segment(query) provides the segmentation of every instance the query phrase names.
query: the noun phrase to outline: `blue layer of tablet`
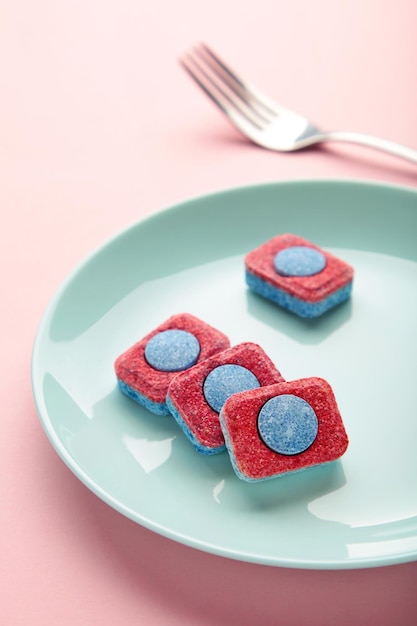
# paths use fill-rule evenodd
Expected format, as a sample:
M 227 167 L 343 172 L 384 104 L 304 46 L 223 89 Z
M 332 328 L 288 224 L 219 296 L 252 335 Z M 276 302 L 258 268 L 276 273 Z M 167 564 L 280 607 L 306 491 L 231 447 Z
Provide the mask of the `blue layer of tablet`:
M 170 415 L 170 411 L 166 403 L 157 403 L 151 400 L 147 397 L 132 388 L 119 379 L 118 380 L 118 384 L 121 391 L 130 398 L 134 400 L 146 409 L 150 411 L 155 414 L 162 415 Z
M 335 291 L 325 298 L 317 302 L 308 302 L 295 297 L 280 289 L 275 287 L 246 270 L 246 282 L 249 288 L 263 297 L 300 316 L 306 318 L 316 318 L 332 308 L 345 301 L 350 297 L 352 289 L 352 281 L 341 288 Z
M 217 454 L 222 452 L 226 449 L 226 445 L 219 446 L 214 448 L 205 446 L 200 443 L 196 438 L 191 430 L 185 422 L 182 417 L 173 404 L 168 395 L 166 400 L 168 409 L 186 436 L 190 441 L 193 445 L 197 452 L 206 455 L 210 455 Z

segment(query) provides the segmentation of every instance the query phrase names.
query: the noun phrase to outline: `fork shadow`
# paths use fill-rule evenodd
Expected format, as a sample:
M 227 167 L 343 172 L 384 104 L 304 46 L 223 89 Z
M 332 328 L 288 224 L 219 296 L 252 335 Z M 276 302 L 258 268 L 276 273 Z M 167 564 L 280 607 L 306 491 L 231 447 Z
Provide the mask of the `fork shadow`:
M 395 176 L 397 184 L 415 185 L 417 181 L 417 174 L 415 165 L 395 157 L 366 147 L 343 143 L 328 143 L 318 144 L 291 152 L 274 152 L 257 145 L 241 134 L 238 130 L 224 123 L 223 128 L 215 126 L 197 129 L 206 146 L 212 144 L 218 146 L 219 143 L 227 146 L 253 150 L 265 153 L 271 152 L 271 158 L 280 159 L 290 159 L 302 161 L 308 156 L 315 154 L 324 161 L 336 163 L 342 167 L 347 167 L 351 170 L 357 168 L 366 168 L 366 174 L 380 178 L 386 182 L 389 176 Z

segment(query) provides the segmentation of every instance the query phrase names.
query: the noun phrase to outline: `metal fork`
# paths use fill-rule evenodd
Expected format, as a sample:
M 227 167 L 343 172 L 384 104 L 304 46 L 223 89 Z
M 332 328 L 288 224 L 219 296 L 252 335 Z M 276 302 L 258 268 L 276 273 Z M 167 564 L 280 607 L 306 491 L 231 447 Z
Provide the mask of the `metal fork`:
M 221 110 L 241 133 L 255 143 L 269 150 L 289 152 L 305 148 L 317 143 L 333 141 L 354 143 L 381 150 L 417 164 L 417 150 L 394 142 L 361 133 L 342 131 L 323 132 L 306 118 L 275 103 L 256 88 L 241 78 L 214 52 L 206 44 L 200 44 L 180 59 L 180 63 L 190 76 L 205 93 Z

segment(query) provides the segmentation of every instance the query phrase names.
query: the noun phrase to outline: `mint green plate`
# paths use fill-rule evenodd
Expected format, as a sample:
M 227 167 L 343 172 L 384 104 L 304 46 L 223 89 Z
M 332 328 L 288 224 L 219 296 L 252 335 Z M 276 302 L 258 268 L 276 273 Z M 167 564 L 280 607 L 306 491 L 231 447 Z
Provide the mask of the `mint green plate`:
M 222 556 L 269 565 L 309 568 L 360 568 L 411 561 L 417 558 L 417 193 L 413 189 L 346 181 L 306 181 L 264 185 L 230 190 L 185 202 L 137 223 L 99 249 L 73 272 L 44 313 L 33 351 L 33 390 L 42 425 L 57 452 L 80 480 L 108 504 L 132 520 L 175 541 Z M 173 419 L 150 414 L 118 391 L 112 363 L 120 353 L 171 315 L 181 311 L 190 312 L 228 334 L 233 344 L 250 340 L 262 346 L 287 379 L 321 375 L 333 386 L 351 443 L 345 455 L 333 464 L 261 483 L 248 484 L 235 477 L 227 453 L 207 458 L 196 453 Z M 352 299 L 317 320 L 304 321 L 247 291 L 244 281 L 243 254 L 276 234 L 286 232 L 298 234 L 339 255 L 356 268 Z

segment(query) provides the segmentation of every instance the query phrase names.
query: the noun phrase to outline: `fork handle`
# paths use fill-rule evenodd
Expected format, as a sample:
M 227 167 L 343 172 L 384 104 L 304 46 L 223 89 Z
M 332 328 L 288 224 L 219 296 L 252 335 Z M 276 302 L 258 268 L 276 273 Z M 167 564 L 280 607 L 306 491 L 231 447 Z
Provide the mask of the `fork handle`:
M 417 150 L 394 142 L 376 137 L 371 135 L 360 133 L 341 131 L 332 131 L 334 132 L 320 133 L 319 136 L 319 141 L 323 142 L 332 141 L 348 142 L 351 143 L 360 144 L 372 148 L 377 149 L 407 160 L 417 164 Z

